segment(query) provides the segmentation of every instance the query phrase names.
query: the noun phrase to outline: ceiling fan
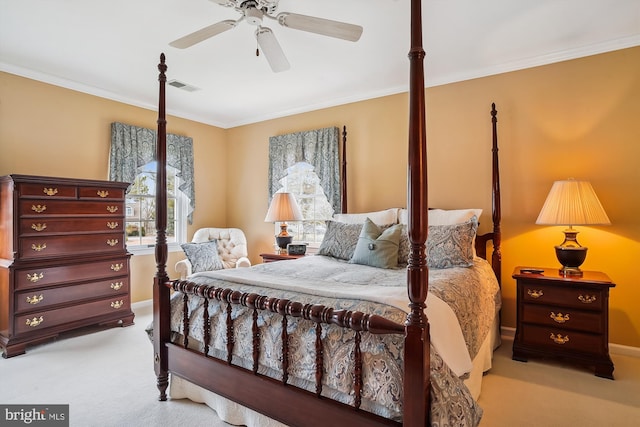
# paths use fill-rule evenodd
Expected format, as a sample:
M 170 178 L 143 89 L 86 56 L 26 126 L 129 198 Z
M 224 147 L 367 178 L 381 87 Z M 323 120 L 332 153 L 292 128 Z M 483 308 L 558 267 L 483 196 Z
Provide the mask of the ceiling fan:
M 262 26 L 263 18 L 271 19 L 286 27 L 350 41 L 358 41 L 363 31 L 361 26 L 310 16 L 286 12 L 275 14 L 279 0 L 209 0 L 225 7 L 232 7 L 243 15 L 237 20 L 225 20 L 208 26 L 171 42 L 170 46 L 183 49 L 203 41 L 235 27 L 243 20 L 257 27 L 255 33 L 258 45 L 264 54 L 273 72 L 280 72 L 289 69 L 290 65 L 283 51 L 274 34 L 270 28 Z

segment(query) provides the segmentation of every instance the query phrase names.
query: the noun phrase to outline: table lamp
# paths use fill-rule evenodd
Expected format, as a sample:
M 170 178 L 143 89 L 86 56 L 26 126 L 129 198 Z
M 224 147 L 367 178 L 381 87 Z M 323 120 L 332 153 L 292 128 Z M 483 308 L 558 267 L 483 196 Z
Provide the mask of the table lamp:
M 595 193 L 594 189 L 589 182 L 571 179 L 554 182 L 535 224 L 550 225 L 565 225 L 569 228 L 564 230 L 565 238 L 561 244 L 555 247 L 557 259 L 563 266 L 560 270 L 560 274 L 567 276 L 581 276 L 582 272 L 579 267 L 584 262 L 588 248 L 580 245 L 576 239 L 578 232 L 572 226 L 577 225 L 611 225 L 610 221 Z
M 292 193 L 279 192 L 274 194 L 272 200 L 265 218 L 265 222 L 281 222 L 280 227 L 281 231 L 276 237 L 277 246 L 282 250 L 286 250 L 288 244 L 292 242 L 293 237 L 288 233 L 286 221 L 299 221 L 304 219 L 300 209 Z

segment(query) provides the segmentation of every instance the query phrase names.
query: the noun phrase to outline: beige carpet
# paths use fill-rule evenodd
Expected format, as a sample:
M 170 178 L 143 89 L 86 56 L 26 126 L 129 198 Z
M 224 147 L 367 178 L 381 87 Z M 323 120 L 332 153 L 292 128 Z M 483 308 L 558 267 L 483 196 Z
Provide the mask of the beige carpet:
M 158 402 L 152 363 L 152 347 L 143 330 L 151 319 L 150 304 L 140 304 L 134 307 L 136 324 L 132 327 L 108 329 L 90 328 L 62 337 L 55 341 L 29 348 L 26 355 L 0 360 L 0 404 L 70 404 L 70 426 L 87 427 L 93 426 L 136 427 L 158 426 L 211 427 L 225 426 L 208 407 L 185 400 Z M 587 371 L 553 363 L 530 362 L 524 363 L 512 361 L 510 357 L 511 342 L 505 341 L 496 354 L 494 368 L 484 379 L 480 403 L 486 412 L 480 427 L 551 426 L 638 426 L 640 418 L 640 358 L 613 355 L 616 381 L 597 378 Z

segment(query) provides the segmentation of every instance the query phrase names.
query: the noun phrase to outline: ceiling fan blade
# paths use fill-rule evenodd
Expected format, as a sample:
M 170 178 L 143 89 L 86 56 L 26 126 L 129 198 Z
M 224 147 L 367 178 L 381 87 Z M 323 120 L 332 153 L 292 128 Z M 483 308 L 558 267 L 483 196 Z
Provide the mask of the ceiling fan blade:
M 235 27 L 238 22 L 231 20 L 224 20 L 201 29 L 169 43 L 170 46 L 182 49 L 186 48 L 210 38 Z
M 309 32 L 351 41 L 358 41 L 362 33 L 363 27 L 357 25 L 299 14 L 284 12 L 278 14 L 276 17 L 279 23 L 283 26 Z
M 290 65 L 281 47 L 271 29 L 264 27 L 258 27 L 256 31 L 256 36 L 258 44 L 265 56 L 273 72 L 281 72 L 289 69 Z
M 218 4 L 224 6 L 232 6 L 236 4 L 231 0 L 210 0 L 210 1 Z

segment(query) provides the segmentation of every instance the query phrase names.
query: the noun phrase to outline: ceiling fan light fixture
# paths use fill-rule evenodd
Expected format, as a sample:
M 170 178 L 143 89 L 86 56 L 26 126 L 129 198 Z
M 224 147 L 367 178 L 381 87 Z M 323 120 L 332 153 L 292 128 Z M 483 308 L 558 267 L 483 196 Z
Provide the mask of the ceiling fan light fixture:
M 262 23 L 263 18 L 263 14 L 262 10 L 255 8 L 248 8 L 244 10 L 244 14 L 246 22 L 252 25 L 257 26 L 261 25 Z

